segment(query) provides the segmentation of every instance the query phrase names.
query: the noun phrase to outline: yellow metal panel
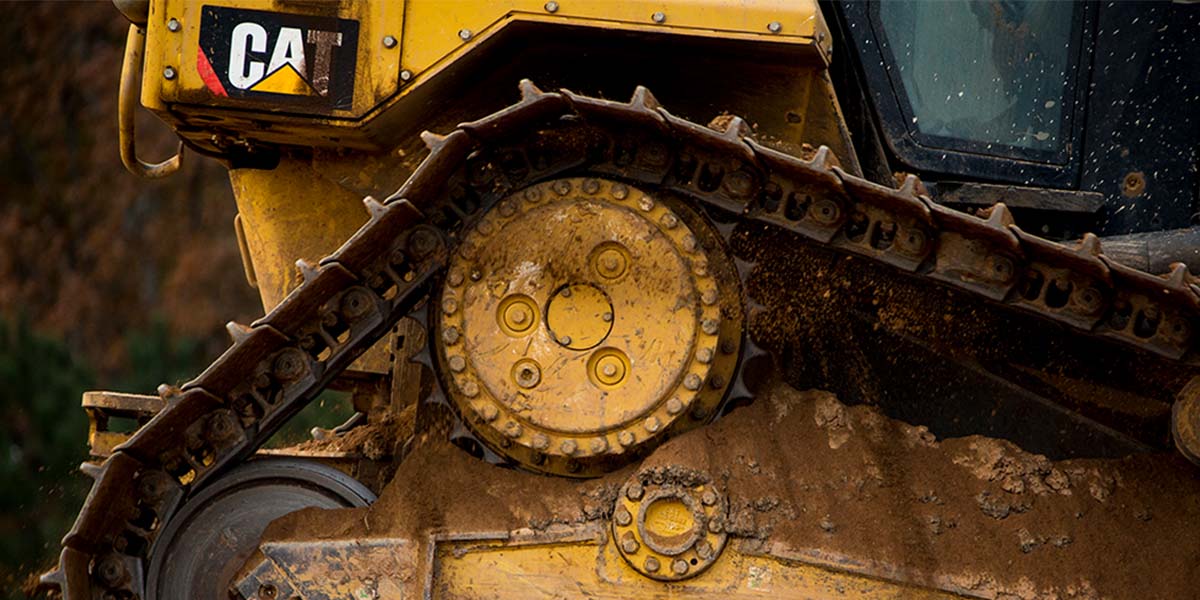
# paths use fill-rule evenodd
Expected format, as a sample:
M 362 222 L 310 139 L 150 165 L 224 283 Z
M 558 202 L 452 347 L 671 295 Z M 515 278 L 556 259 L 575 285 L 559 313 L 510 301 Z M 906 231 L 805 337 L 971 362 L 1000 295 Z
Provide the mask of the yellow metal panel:
M 468 49 L 511 22 L 518 20 L 547 20 L 567 25 L 587 22 L 593 25 L 613 29 L 649 29 L 663 32 L 713 36 L 741 34 L 784 42 L 809 42 L 820 35 L 823 41 L 828 39 L 828 31 L 815 2 L 787 0 L 750 0 L 735 2 L 720 0 L 628 0 L 617 2 L 609 0 L 566 0 L 552 3 L 541 0 L 511 0 L 505 3 L 486 0 L 408 0 L 406 25 L 401 45 L 403 66 L 418 75 L 461 49 Z M 547 6 L 557 7 L 553 12 L 548 11 Z
M 471 598 L 537 600 L 570 597 L 659 600 L 687 598 L 810 600 L 837 598 L 869 599 L 954 600 L 964 596 L 805 563 L 747 554 L 730 547 L 710 569 L 691 579 L 667 584 L 649 579 L 630 568 L 610 542 L 598 547 L 593 543 L 572 543 L 512 546 L 476 542 L 439 545 L 432 597 L 462 599 Z

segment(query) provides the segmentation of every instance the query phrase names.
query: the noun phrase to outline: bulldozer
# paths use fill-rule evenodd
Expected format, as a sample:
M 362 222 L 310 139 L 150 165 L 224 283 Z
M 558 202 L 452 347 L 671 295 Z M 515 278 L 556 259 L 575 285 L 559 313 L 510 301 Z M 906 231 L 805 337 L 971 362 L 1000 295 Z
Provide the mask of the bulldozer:
M 145 394 L 87 392 L 92 488 L 43 587 L 68 600 L 277 600 L 441 598 L 1042 598 L 1187 597 L 1195 593 L 1200 445 L 1200 315 L 1197 148 L 1200 131 L 1200 60 L 1189 37 L 1200 31 L 1200 7 L 1187 3 L 946 2 L 773 0 L 114 0 L 130 24 L 120 85 L 118 146 L 126 168 L 143 178 L 169 177 L 188 152 L 226 165 L 239 213 L 234 224 L 248 283 L 260 293 L 265 316 L 248 325 L 228 323 L 232 346 L 193 380 Z M 273 434 L 329 389 L 345 395 L 355 415 L 296 447 L 268 447 Z M 133 115 L 144 106 L 179 135 L 179 154 L 155 164 L 138 156 Z

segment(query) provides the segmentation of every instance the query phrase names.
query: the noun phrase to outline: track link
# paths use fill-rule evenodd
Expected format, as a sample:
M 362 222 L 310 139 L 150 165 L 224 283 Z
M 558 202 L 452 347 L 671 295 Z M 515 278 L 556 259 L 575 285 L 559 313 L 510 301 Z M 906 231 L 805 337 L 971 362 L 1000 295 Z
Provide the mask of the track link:
M 944 208 L 921 194 L 918 180 L 911 176 L 896 190 L 845 173 L 825 147 L 807 161 L 756 143 L 745 123 L 734 117 L 722 131 L 683 120 L 662 109 L 647 90 L 640 87 L 626 104 L 566 92 L 546 93 L 524 80 L 521 102 L 442 136 L 423 134 L 431 153 L 399 191 L 382 203 L 366 198 L 371 220 L 338 250 L 315 266 L 300 263 L 305 282 L 265 317 L 248 327 L 230 323 L 233 345 L 203 373 L 167 399 L 167 406 L 101 465 L 86 470 L 96 480 L 73 527 L 64 539 L 59 569 L 43 578 L 71 600 L 143 598 L 145 560 L 161 529 L 187 497 L 234 464 L 244 460 L 356 358 L 427 297 L 449 257 L 454 240 L 479 212 L 513 191 L 557 175 L 582 173 L 621 179 L 701 200 L 702 208 L 785 229 L 825 247 L 864 256 L 917 276 L 1056 321 L 1081 333 L 1110 339 L 1193 366 L 1200 362 L 1194 334 L 1200 312 L 1200 289 L 1182 264 L 1162 278 L 1120 265 L 1104 257 L 1094 235 L 1072 248 L 1020 231 L 1004 204 L 996 204 L 984 219 Z M 749 397 L 740 381 L 729 397 Z

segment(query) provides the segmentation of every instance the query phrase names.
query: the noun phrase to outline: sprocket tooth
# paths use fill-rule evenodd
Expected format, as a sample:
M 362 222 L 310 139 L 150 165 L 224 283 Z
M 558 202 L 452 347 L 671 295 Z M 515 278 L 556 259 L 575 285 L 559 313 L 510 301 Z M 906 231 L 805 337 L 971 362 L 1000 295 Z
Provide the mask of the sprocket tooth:
M 100 465 L 90 462 L 82 462 L 79 467 L 79 471 L 91 479 L 96 480 L 100 477 L 103 472 L 103 470 Z
M 987 210 L 986 220 L 990 226 L 1000 228 L 1006 228 L 1016 223 L 1010 210 L 1004 203 L 1000 202 L 995 204 Z
M 809 162 L 813 168 L 821 170 L 828 170 L 834 166 L 837 166 L 837 162 L 828 146 L 820 145 L 813 157 Z
M 431 153 L 436 151 L 443 146 L 449 136 L 438 134 L 428 130 L 420 132 L 420 139 Z
M 65 572 L 60 568 L 55 569 L 43 574 L 39 578 L 38 582 L 40 587 L 47 588 L 47 591 L 57 591 L 61 594 L 65 592 L 67 583 Z
M 1168 288 L 1172 290 L 1186 290 L 1193 278 L 1186 264 L 1181 262 L 1175 262 L 1170 265 L 1170 271 L 1165 276 Z
M 518 86 L 522 101 L 527 101 L 536 99 L 546 95 L 546 93 L 533 83 L 533 81 L 527 78 L 524 78 L 519 81 Z
M 1075 253 L 1085 256 L 1096 257 L 1102 254 L 1101 242 L 1098 236 L 1092 233 L 1085 233 L 1083 237 L 1075 249 Z
M 746 281 L 753 269 L 756 263 L 739 258 L 735 256 L 734 259 L 735 268 L 741 280 Z
M 383 217 L 387 213 L 388 209 L 384 204 L 380 203 L 377 199 L 369 195 L 363 198 L 363 202 L 372 219 L 378 219 Z
M 234 344 L 239 343 L 251 336 L 252 328 L 246 325 L 232 321 L 227 322 L 225 328 Z
M 632 95 L 629 103 L 631 106 L 644 109 L 648 111 L 656 111 L 662 107 L 661 104 L 647 87 L 639 85 L 635 89 Z
M 161 383 L 156 389 L 158 396 L 165 401 L 169 401 L 182 393 L 181 389 L 177 386 L 165 383 Z
M 927 195 L 926 191 L 923 184 L 917 176 L 912 174 L 907 174 L 901 186 L 897 189 L 900 193 L 910 197 L 917 198 L 923 195 Z
M 725 139 L 736 142 L 745 139 L 754 139 L 753 130 L 749 125 L 742 117 L 734 115 L 729 118 L 725 125 L 723 130 L 719 130 Z
M 303 259 L 299 259 L 295 263 L 301 274 L 305 282 L 313 281 L 318 275 L 318 268 Z

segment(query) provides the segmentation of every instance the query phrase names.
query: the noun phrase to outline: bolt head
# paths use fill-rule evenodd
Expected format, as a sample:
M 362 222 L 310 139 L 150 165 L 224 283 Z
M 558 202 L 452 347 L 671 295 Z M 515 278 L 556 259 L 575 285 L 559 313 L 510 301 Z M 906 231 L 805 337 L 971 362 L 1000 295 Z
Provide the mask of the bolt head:
M 399 76 L 401 80 L 405 82 L 410 81 L 413 77 L 413 72 L 407 69 L 405 69 L 400 71 Z
M 627 499 L 635 502 L 641 500 L 644 494 L 644 488 L 638 483 L 633 483 L 626 488 L 626 495 Z
M 550 13 L 556 13 L 559 8 L 559 4 L 552 0 L 543 5 L 545 10 Z
M 469 41 L 473 36 L 473 32 L 468 29 L 461 29 L 458 33 L 459 38 L 464 41 Z
M 170 66 L 166 66 L 163 71 L 163 77 L 168 80 L 173 80 L 176 78 L 177 74 L 176 70 Z
M 687 573 L 689 569 L 689 565 L 688 562 L 682 559 L 678 559 L 672 562 L 672 571 L 677 575 L 683 575 Z
M 382 43 L 385 47 L 390 49 L 396 47 L 398 43 L 396 38 L 391 35 L 387 35 L 383 37 Z
M 177 32 L 181 29 L 181 25 L 179 21 L 175 18 L 170 18 L 167 23 L 167 27 L 169 31 L 173 32 Z
M 614 517 L 617 524 L 622 527 L 629 526 L 632 522 L 632 515 L 624 506 L 620 506 L 616 511 Z
M 653 22 L 662 24 L 666 19 L 666 15 L 662 12 L 655 12 L 652 16 Z
M 782 24 L 777 21 L 771 21 L 767 26 L 768 31 L 772 33 L 779 33 L 782 29 Z

